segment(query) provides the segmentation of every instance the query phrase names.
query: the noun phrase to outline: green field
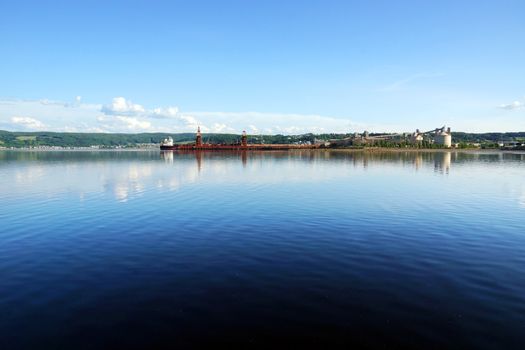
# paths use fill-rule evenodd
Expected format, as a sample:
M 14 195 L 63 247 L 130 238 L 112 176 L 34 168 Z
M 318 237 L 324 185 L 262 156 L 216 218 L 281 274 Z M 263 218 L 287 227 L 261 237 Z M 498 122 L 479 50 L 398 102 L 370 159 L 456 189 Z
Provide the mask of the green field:
M 21 141 L 36 141 L 37 137 L 38 136 L 18 136 L 17 135 L 16 140 Z

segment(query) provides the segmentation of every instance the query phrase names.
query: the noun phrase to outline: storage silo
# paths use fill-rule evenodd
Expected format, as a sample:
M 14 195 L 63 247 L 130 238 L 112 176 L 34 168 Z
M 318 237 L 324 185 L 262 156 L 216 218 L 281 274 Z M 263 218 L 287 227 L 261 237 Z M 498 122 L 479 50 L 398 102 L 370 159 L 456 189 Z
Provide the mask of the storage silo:
M 451 128 L 447 128 L 446 132 L 444 129 L 440 131 L 439 131 L 435 134 L 434 139 L 435 144 L 442 145 L 445 147 L 450 148 L 452 144 Z

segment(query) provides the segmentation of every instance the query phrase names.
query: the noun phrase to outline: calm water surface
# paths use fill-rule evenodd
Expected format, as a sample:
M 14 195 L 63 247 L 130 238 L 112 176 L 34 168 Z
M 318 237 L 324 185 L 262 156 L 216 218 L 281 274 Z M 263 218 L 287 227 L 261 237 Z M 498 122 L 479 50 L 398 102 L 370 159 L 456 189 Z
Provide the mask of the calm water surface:
M 0 349 L 153 348 L 163 346 L 186 348 L 218 343 L 242 346 L 301 344 L 353 344 L 372 348 L 525 348 L 525 153 L 377 153 L 347 152 L 191 153 L 185 154 L 152 152 L 30 152 L 0 151 Z

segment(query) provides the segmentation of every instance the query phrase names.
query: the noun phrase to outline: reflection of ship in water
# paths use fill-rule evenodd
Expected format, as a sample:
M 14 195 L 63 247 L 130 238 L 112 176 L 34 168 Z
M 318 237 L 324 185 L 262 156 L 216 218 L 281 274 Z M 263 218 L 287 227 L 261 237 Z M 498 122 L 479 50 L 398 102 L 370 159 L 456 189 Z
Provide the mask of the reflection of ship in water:
M 201 150 L 189 151 L 181 150 L 176 152 L 161 152 L 160 155 L 163 160 L 167 163 L 174 163 L 174 155 L 177 154 L 177 155 L 194 157 L 196 161 L 199 173 L 202 169 L 203 158 L 212 156 L 215 153 L 211 151 Z M 218 156 L 231 156 L 236 157 L 240 156 L 243 167 L 246 167 L 248 159 L 248 156 L 246 150 L 239 151 L 229 151 L 217 153 Z
M 247 152 L 245 151 L 241 151 L 241 158 L 243 166 L 244 167 L 246 167 L 247 161 Z
M 160 145 L 160 150 L 181 150 L 185 151 L 208 150 L 224 151 L 227 150 L 279 150 L 302 149 L 313 149 L 320 148 L 321 144 L 248 144 L 248 138 L 246 132 L 243 131 L 240 142 L 228 144 L 220 144 L 202 143 L 202 135 L 199 127 L 197 131 L 195 143 L 191 144 L 175 144 L 171 137 L 166 138 Z
M 195 152 L 195 159 L 196 157 L 198 171 L 200 172 L 202 168 L 202 151 L 199 151 Z
M 161 158 L 167 163 L 173 163 L 174 161 L 174 156 L 173 152 L 161 152 Z
M 226 161 L 238 160 L 242 164 L 243 168 L 247 168 L 249 163 L 255 161 L 267 160 L 278 161 L 304 161 L 316 163 L 330 161 L 339 163 L 342 162 L 350 162 L 355 167 L 360 166 L 366 168 L 373 167 L 380 163 L 387 163 L 413 167 L 416 171 L 425 169 L 432 169 L 437 172 L 448 174 L 450 170 L 452 162 L 456 162 L 466 156 L 470 157 L 475 156 L 466 154 L 462 156 L 456 152 L 427 152 L 423 151 L 391 152 L 392 151 L 380 152 L 352 151 L 346 152 L 326 150 L 315 150 L 306 149 L 291 151 L 288 150 L 277 150 L 273 152 L 262 152 L 242 150 L 225 150 L 220 152 L 216 152 L 212 150 L 183 150 L 160 152 L 161 157 L 165 162 L 170 163 L 176 162 L 178 158 L 182 161 L 192 159 L 196 161 L 198 171 L 200 172 L 207 161 L 217 160 Z

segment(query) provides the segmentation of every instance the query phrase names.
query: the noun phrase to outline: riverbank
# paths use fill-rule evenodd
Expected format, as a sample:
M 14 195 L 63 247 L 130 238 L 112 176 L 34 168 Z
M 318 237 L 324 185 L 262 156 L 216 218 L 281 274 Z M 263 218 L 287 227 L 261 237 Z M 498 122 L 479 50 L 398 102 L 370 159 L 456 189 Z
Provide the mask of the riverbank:
M 491 149 L 467 149 L 445 148 L 438 149 L 436 148 L 433 149 L 429 148 L 390 148 L 373 147 L 369 148 L 343 148 L 325 149 L 326 151 L 343 152 L 367 152 L 371 153 L 378 152 L 384 153 L 385 152 L 399 153 L 410 152 L 424 152 L 428 153 L 441 152 L 450 152 L 473 153 L 488 153 L 511 152 L 525 152 L 525 150 L 513 150 Z
M 378 147 L 370 147 L 366 148 L 327 148 L 305 149 L 291 149 L 286 151 L 311 151 L 320 152 L 373 153 L 407 153 L 422 152 L 426 153 L 445 152 L 468 153 L 525 153 L 525 150 L 515 149 L 480 149 L 430 148 L 400 148 Z M 55 147 L 27 148 L 0 148 L 0 152 L 4 151 L 45 152 L 132 152 L 142 151 L 145 152 L 160 151 L 159 146 L 153 147 L 137 147 L 115 148 L 72 147 L 63 147 L 65 148 Z M 225 152 L 220 150 L 193 150 L 192 152 Z M 257 150 L 249 149 L 245 152 L 271 152 L 275 150 Z M 244 151 L 239 148 L 238 152 Z M 165 152 L 171 152 L 169 151 L 162 151 Z M 179 152 L 177 151 L 170 151 L 173 152 Z

